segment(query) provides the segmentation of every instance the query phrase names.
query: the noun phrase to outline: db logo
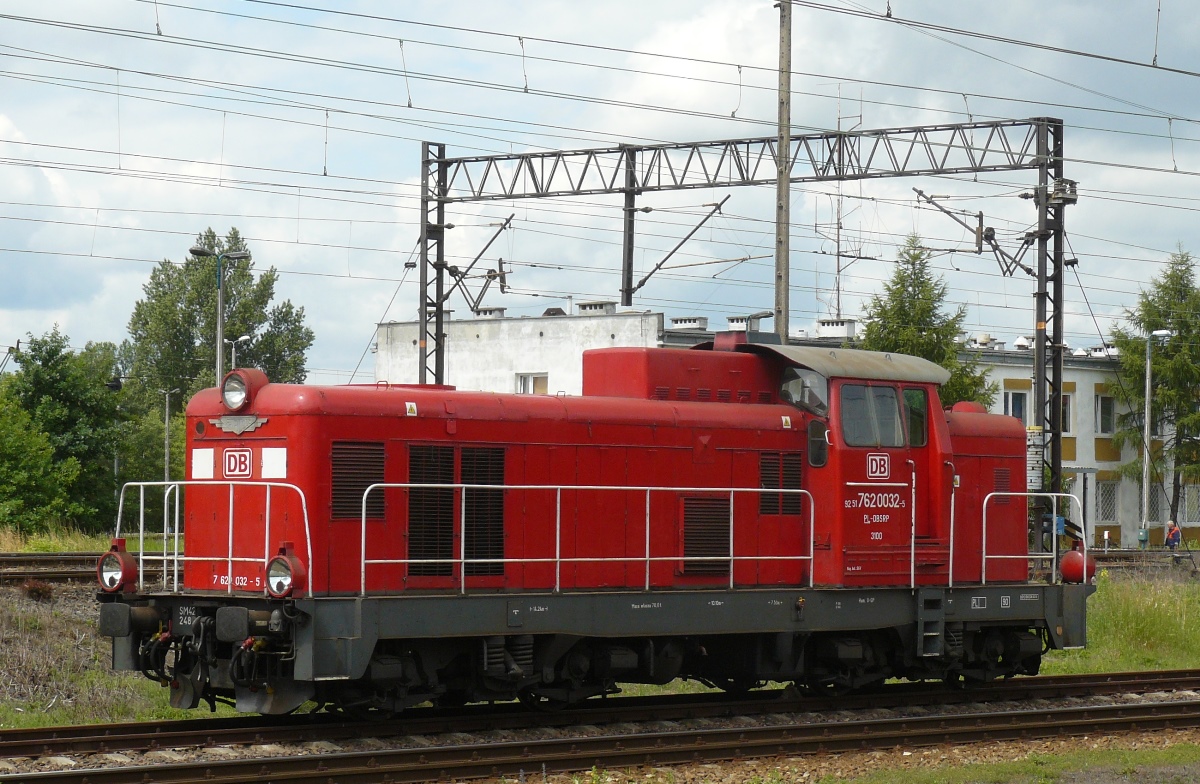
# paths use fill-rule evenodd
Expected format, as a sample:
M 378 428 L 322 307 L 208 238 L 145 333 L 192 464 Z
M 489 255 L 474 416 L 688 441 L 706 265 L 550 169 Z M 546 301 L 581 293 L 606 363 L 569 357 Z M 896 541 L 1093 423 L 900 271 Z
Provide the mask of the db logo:
M 890 477 L 890 456 L 885 453 L 872 453 L 867 455 L 867 477 L 873 479 L 886 479 Z
M 226 449 L 223 454 L 223 476 L 228 479 L 243 478 L 250 478 L 252 474 L 252 449 Z

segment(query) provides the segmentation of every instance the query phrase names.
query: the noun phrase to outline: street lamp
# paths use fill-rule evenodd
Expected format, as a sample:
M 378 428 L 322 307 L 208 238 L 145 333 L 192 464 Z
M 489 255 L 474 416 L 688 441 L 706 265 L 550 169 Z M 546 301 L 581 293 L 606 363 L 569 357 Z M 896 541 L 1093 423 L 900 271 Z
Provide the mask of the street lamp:
M 170 483 L 170 437 L 169 432 L 170 398 L 172 394 L 180 393 L 180 388 L 166 390 L 157 390 L 165 396 L 164 419 L 164 482 Z M 169 531 L 169 518 L 167 498 L 168 485 L 164 484 L 163 530 L 164 540 L 164 550 L 166 546 L 166 541 Z
M 192 256 L 201 258 L 212 257 L 217 258 L 217 291 L 218 295 L 217 306 L 216 335 L 215 385 L 220 386 L 223 371 L 224 323 L 223 260 L 236 260 L 247 259 L 251 254 L 247 251 L 232 251 L 219 254 L 201 246 L 194 246 L 189 251 Z
M 246 342 L 250 340 L 250 335 L 244 335 L 234 340 L 224 339 L 223 342 L 231 347 L 231 369 L 235 369 L 238 367 L 236 359 L 236 348 L 237 344 Z
M 1151 348 L 1155 341 L 1169 339 L 1174 334 L 1171 330 L 1161 329 L 1152 331 L 1148 336 L 1146 342 L 1146 355 L 1144 401 L 1143 463 L 1142 470 L 1142 529 L 1148 529 L 1149 525 L 1150 468 L 1151 458 Z

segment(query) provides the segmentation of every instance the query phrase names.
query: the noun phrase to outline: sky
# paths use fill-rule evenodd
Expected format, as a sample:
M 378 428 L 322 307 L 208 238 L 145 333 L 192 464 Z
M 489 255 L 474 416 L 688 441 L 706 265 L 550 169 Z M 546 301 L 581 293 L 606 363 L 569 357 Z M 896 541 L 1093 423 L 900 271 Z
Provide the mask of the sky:
M 415 269 L 422 141 L 444 143 L 450 157 L 775 135 L 779 13 L 770 0 L 609 0 L 603 3 L 497 0 L 491 2 L 188 0 L 5 0 L 0 15 L 0 348 L 59 327 L 74 345 L 126 339 L 129 316 L 156 263 L 183 261 L 198 232 L 236 227 L 247 240 L 257 269 L 278 269 L 277 298 L 301 307 L 316 337 L 308 357 L 310 383 L 371 382 L 375 324 L 416 319 L 419 294 Z M 969 3 L 947 0 L 804 0 L 793 5 L 793 134 L 1050 116 L 1065 121 L 1065 176 L 1079 182 L 1079 203 L 1065 211 L 1070 256 L 1080 261 L 1067 276 L 1066 339 L 1071 349 L 1098 346 L 1178 247 L 1200 253 L 1200 104 L 1200 19 L 1183 0 Z M 1034 224 L 1033 171 L 792 186 L 791 327 L 812 330 L 820 317 L 857 316 L 891 273 L 899 245 L 914 232 L 931 248 L 951 305 L 967 306 L 966 330 L 1009 340 L 1032 333 L 1034 281 L 1022 273 L 1004 277 L 994 257 L 973 254 L 974 237 L 944 215 L 916 202 L 912 187 L 938 196 L 949 209 L 982 213 L 1010 253 Z M 633 307 L 674 316 L 707 316 L 720 329 L 726 317 L 772 308 L 774 188 L 769 186 L 644 194 L 639 200 L 634 276 L 640 279 L 724 197 L 730 199 L 637 294 Z M 466 266 L 510 214 L 514 219 L 479 260 L 479 270 L 495 269 L 503 257 L 511 290 L 489 289 L 482 303 L 518 316 L 620 296 L 621 197 L 590 196 L 450 205 L 449 262 Z M 839 277 L 834 225 L 840 212 L 843 261 Z M 455 319 L 470 314 L 464 298 L 450 300 Z

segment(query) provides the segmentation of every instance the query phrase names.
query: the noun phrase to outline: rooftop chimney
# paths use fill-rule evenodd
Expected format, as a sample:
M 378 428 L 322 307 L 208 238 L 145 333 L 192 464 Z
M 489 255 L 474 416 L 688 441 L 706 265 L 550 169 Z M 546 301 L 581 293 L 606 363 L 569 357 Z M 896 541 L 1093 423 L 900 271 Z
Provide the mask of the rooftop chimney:
M 671 318 L 671 328 L 678 330 L 707 330 L 708 326 L 708 318 L 699 316 L 682 316 Z
M 579 315 L 612 315 L 616 313 L 617 302 L 613 301 L 596 301 L 594 302 L 582 302 L 578 304 L 578 311 Z

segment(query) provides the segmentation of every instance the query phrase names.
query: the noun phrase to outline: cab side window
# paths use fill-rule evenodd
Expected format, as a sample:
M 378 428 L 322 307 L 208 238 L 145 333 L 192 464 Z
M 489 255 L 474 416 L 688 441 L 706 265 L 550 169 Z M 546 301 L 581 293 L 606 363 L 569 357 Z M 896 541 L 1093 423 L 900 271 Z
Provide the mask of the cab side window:
M 905 414 L 908 431 L 908 444 L 913 447 L 924 447 L 928 442 L 928 401 L 926 391 L 922 389 L 906 388 L 903 393 Z
M 840 388 L 840 407 L 843 437 L 849 446 L 868 446 L 897 447 L 905 444 L 897 391 L 894 387 L 847 384 Z
M 784 370 L 782 377 L 779 396 L 782 401 L 807 410 L 819 416 L 826 416 L 828 408 L 828 380 L 817 372 L 807 368 L 789 367 Z

